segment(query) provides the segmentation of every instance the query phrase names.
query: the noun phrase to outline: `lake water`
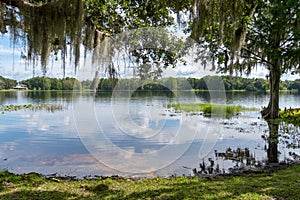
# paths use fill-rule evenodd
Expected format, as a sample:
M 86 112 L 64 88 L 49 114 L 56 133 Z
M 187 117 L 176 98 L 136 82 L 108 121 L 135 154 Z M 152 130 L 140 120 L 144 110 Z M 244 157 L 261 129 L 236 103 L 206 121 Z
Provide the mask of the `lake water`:
M 155 176 L 184 175 L 192 174 L 193 167 L 199 169 L 199 163 L 204 162 L 208 166 L 213 159 L 214 165 L 227 172 L 232 168 L 239 166 L 248 165 L 250 161 L 256 164 L 266 162 L 268 158 L 268 151 L 270 144 L 266 139 L 269 135 L 268 124 L 261 117 L 259 111 L 244 112 L 239 115 L 229 119 L 213 117 L 207 118 L 198 113 L 191 114 L 185 113 L 178 113 L 166 106 L 168 103 L 205 102 L 224 103 L 259 108 L 268 104 L 268 95 L 251 93 L 227 93 L 225 97 L 219 94 L 183 92 L 175 95 L 150 94 L 138 93 L 99 94 L 94 98 L 93 93 L 85 92 L 40 92 L 19 91 L 15 92 L 0 92 L 0 105 L 49 104 L 55 104 L 62 105 L 63 109 L 51 111 L 43 110 L 19 110 L 0 114 L 0 169 L 6 169 L 15 173 L 23 173 L 36 172 L 44 174 L 56 174 L 60 176 L 74 176 L 79 177 L 99 175 Z M 295 155 L 300 155 L 299 146 L 299 129 L 291 127 L 287 132 L 287 125 L 279 127 L 279 137 L 275 147 L 279 152 L 279 161 L 295 159 Z M 300 108 L 300 94 L 282 93 L 280 99 L 280 107 L 295 107 Z M 248 161 L 237 156 L 230 159 L 221 156 L 229 147 L 236 156 L 239 151 L 246 152 L 252 157 Z

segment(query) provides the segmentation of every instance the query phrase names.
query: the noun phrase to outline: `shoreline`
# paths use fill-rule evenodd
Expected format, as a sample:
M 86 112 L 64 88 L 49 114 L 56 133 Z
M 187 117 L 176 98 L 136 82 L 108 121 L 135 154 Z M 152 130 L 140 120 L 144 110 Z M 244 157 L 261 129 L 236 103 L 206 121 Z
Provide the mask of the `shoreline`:
M 300 160 L 296 161 L 288 162 L 270 163 L 270 164 L 258 167 L 247 167 L 236 169 L 231 172 L 223 173 L 203 174 L 183 175 L 172 175 L 162 176 L 156 175 L 158 176 L 152 176 L 134 175 L 124 176 L 116 174 L 112 175 L 86 175 L 81 178 L 77 176 L 73 176 L 65 175 L 67 176 L 60 175 L 56 175 L 59 173 L 48 174 L 44 174 L 35 172 L 23 173 L 14 173 L 4 169 L 0 169 L 0 173 L 6 172 L 12 175 L 17 176 L 25 176 L 33 174 L 48 179 L 57 179 L 69 181 L 74 181 L 95 180 L 99 179 L 103 180 L 107 179 L 120 180 L 149 180 L 158 178 L 167 179 L 175 178 L 179 177 L 186 178 L 207 178 L 226 177 L 230 177 L 250 175 L 255 175 L 260 174 L 271 173 L 290 168 L 294 166 L 300 166 Z
M 42 177 L 35 173 L 20 175 L 15 175 L 8 172 L 0 172 L 0 199 L 101 199 L 109 199 L 113 200 L 126 199 L 267 199 L 271 200 L 276 199 L 295 200 L 299 198 L 300 194 L 300 181 L 299 177 L 300 171 L 300 165 L 298 164 L 274 171 L 265 171 L 261 173 L 257 173 L 229 176 L 201 177 L 167 177 L 169 178 L 158 177 L 150 179 L 132 179 L 115 176 L 105 177 L 100 177 L 96 179 L 74 180 L 66 180 L 54 177 L 50 178 Z

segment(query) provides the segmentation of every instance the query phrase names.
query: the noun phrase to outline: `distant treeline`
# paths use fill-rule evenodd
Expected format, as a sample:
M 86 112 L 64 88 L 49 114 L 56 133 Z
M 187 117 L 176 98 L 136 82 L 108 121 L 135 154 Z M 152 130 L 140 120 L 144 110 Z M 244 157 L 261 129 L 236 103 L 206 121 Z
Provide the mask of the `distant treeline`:
M 68 78 L 61 79 L 45 77 L 36 77 L 21 81 L 20 84 L 24 84 L 31 90 L 62 90 L 85 89 L 95 89 L 95 83 L 98 84 L 97 91 L 103 91 L 105 92 L 112 91 L 115 86 L 118 86 L 118 89 L 123 90 L 152 91 L 166 91 L 170 89 L 173 90 L 208 90 L 207 85 L 213 85 L 215 80 L 223 80 L 225 90 L 230 91 L 234 90 L 255 91 L 265 91 L 269 89 L 269 81 L 261 78 L 247 78 L 227 76 L 206 76 L 200 79 L 194 78 L 164 78 L 154 81 L 141 80 L 137 78 L 125 79 L 114 79 L 102 78 L 97 81 L 93 80 L 78 81 L 74 78 Z M 293 81 L 286 80 L 280 82 L 280 90 L 296 90 L 300 91 L 300 79 Z M 10 89 L 17 85 L 17 81 L 15 80 L 5 78 L 0 76 L 0 89 Z
M 268 80 L 261 78 L 247 78 L 228 76 L 206 76 L 206 77 L 199 79 L 192 78 L 188 78 L 187 80 L 191 85 L 194 89 L 203 90 L 207 90 L 207 83 L 208 83 L 212 81 L 212 84 L 215 79 L 217 79 L 221 78 L 224 84 L 225 91 L 226 90 L 235 90 L 256 91 L 264 91 L 269 90 L 269 80 Z M 298 79 L 294 81 L 285 80 L 280 82 L 280 90 L 296 90 L 300 91 L 300 79 Z
M 17 81 L 12 79 L 5 78 L 1 76 L 0 77 L 0 90 L 3 90 L 10 89 L 16 86 L 17 85 Z
M 82 87 L 82 83 L 78 81 L 74 78 L 70 78 L 68 77 L 64 79 L 51 78 L 47 77 L 36 77 L 21 81 L 20 83 L 25 85 L 31 90 L 73 90 L 75 86 L 76 89 L 81 89 Z

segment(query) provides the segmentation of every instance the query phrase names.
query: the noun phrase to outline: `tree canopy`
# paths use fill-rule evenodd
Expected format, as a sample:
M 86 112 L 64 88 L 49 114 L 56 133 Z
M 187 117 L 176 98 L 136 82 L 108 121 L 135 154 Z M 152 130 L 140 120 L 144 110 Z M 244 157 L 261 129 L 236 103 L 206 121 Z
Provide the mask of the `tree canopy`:
M 39 59 L 45 74 L 47 70 L 47 62 L 50 54 L 56 55 L 61 54 L 63 69 L 68 55 L 74 62 L 75 70 L 79 63 L 81 44 L 85 47 L 84 56 L 89 51 L 93 51 L 96 58 L 102 51 L 93 49 L 101 43 L 108 44 L 113 52 L 120 44 L 121 38 L 112 38 L 126 30 L 144 27 L 173 26 L 175 21 L 174 17 L 177 13 L 177 22 L 181 27 L 191 38 L 199 43 L 197 60 L 202 62 L 204 66 L 212 62 L 212 69 L 224 73 L 245 72 L 250 75 L 252 69 L 258 66 L 263 66 L 269 71 L 270 99 L 269 104 L 262 113 L 267 118 L 277 118 L 279 114 L 279 84 L 282 74 L 287 72 L 298 73 L 300 69 L 300 2 L 292 0 L 207 0 L 153 1 L 143 0 L 127 1 L 105 0 L 98 1 L 89 0 L 0 0 L 0 31 L 4 33 L 8 32 L 12 35 L 13 43 L 22 42 L 27 52 L 25 56 L 34 63 Z M 181 42 L 176 42 L 172 51 L 161 48 L 151 48 L 146 31 L 142 32 L 133 32 L 134 38 L 129 39 L 126 45 L 130 49 L 140 43 L 140 47 L 130 51 L 130 55 L 139 66 L 139 74 L 141 78 L 158 77 L 163 69 L 168 66 L 175 66 L 183 53 L 180 49 L 186 47 Z M 161 37 L 155 42 L 163 47 L 160 43 L 163 39 L 169 45 L 174 39 L 160 33 L 149 37 Z M 108 74 L 114 78 L 117 71 L 116 66 L 109 60 L 110 64 L 106 65 Z
M 196 0 L 196 10 L 193 14 L 193 18 L 191 28 L 191 36 L 200 43 L 199 51 L 208 52 L 200 54 L 199 59 L 203 60 L 210 59 L 213 64 L 213 70 L 217 64 L 220 72 L 245 72 L 249 75 L 254 67 L 261 66 L 265 67 L 269 72 L 268 78 L 270 82 L 270 98 L 269 105 L 263 110 L 262 114 L 267 118 L 277 118 L 279 115 L 279 84 L 282 74 L 287 72 L 298 73 L 300 68 L 300 2 L 291 0 L 282 1 L 280 0 L 235 0 L 231 1 L 221 0 Z
M 73 0 L 68 0 L 43 3 L 35 3 L 38 1 L 12 0 L 1 0 L 0 9 L 1 7 L 0 18 L 2 22 L 0 25 L 2 34 L 8 32 L 11 36 L 14 45 L 22 45 L 25 50 L 25 57 L 35 65 L 37 60 L 39 60 L 44 73 L 46 73 L 48 61 L 50 54 L 56 56 L 61 52 L 62 63 L 63 67 L 65 65 L 67 53 L 67 43 L 72 47 L 70 50 L 75 56 L 75 67 L 78 63 L 79 57 L 80 42 L 85 38 L 82 38 L 83 15 L 83 6 L 81 1 Z
M 45 75 L 46 74 L 49 57 L 51 55 L 57 59 L 60 55 L 62 62 L 62 68 L 65 69 L 67 58 L 74 61 L 75 71 L 79 64 L 79 60 L 82 55 L 81 46 L 84 46 L 84 57 L 89 52 L 93 54 L 95 58 L 100 58 L 99 51 L 94 49 L 102 42 L 104 46 L 109 43 L 110 48 L 116 48 L 117 44 L 117 38 L 111 43 L 111 37 L 126 30 L 145 27 L 162 27 L 171 26 L 174 20 L 170 13 L 168 2 L 164 1 L 146 1 L 142 0 L 134 1 L 126 1 L 104 0 L 100 1 L 90 0 L 45 0 L 41 1 L 37 0 L 0 0 L 0 27 L 1 33 L 10 33 L 14 45 L 21 42 L 25 50 L 24 57 L 33 62 L 33 65 L 38 64 L 36 61 L 40 60 L 40 64 Z M 145 64 L 149 57 L 146 58 L 145 53 L 154 55 L 154 49 L 150 50 L 152 51 L 139 49 L 131 52 L 130 56 L 142 58 L 142 64 Z M 174 64 L 177 60 L 175 56 L 165 56 L 161 61 L 165 65 Z M 148 42 L 142 34 L 135 38 L 143 47 L 148 45 L 143 42 Z M 155 53 L 159 58 L 163 57 L 161 52 Z M 164 36 L 163 40 L 168 41 L 168 37 Z M 109 73 L 113 71 L 117 70 L 108 70 Z M 137 42 L 131 39 L 130 42 Z M 106 67 L 111 67 L 114 65 L 109 65 Z

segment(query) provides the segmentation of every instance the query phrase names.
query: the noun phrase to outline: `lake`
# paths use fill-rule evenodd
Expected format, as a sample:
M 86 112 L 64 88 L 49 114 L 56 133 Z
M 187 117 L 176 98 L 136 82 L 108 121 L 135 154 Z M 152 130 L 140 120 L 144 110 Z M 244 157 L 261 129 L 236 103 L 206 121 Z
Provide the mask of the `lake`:
M 259 108 L 268 104 L 268 94 L 244 93 L 227 93 L 223 95 L 205 92 L 180 92 L 176 94 L 148 93 L 116 93 L 111 95 L 106 93 L 97 94 L 95 98 L 93 92 L 29 91 L 0 92 L 0 105 L 49 104 L 57 104 L 62 106 L 61 110 L 38 110 L 26 109 L 0 114 L 0 169 L 6 169 L 15 173 L 24 173 L 35 172 L 47 175 L 54 174 L 61 176 L 75 176 L 81 178 L 85 176 L 106 176 L 115 174 L 129 176 L 152 176 L 191 175 L 193 167 L 199 169 L 199 163 L 205 164 L 207 169 L 211 165 L 215 169 L 226 172 L 239 167 L 264 164 L 268 159 L 271 147 L 277 149 L 279 161 L 285 161 L 297 159 L 300 155 L 299 144 L 299 129 L 286 124 L 279 126 L 279 136 L 274 144 L 267 140 L 270 131 L 267 122 L 261 119 L 259 111 L 247 111 L 228 119 L 215 117 L 209 118 L 205 117 L 199 113 L 189 113 L 177 112 L 167 107 L 168 103 L 208 102 L 228 104 Z M 282 93 L 280 97 L 280 107 L 295 107 L 300 108 L 300 95 L 296 93 Z

